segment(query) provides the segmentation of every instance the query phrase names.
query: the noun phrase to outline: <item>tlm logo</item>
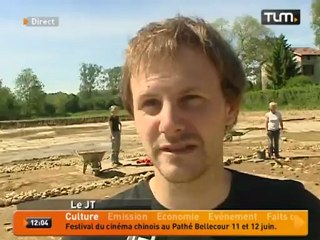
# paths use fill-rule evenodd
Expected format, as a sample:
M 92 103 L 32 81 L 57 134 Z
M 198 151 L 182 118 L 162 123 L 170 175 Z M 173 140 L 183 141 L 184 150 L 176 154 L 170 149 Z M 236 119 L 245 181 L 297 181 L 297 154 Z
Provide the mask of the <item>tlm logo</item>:
M 261 23 L 264 25 L 299 25 L 301 21 L 300 12 L 300 10 L 291 10 L 285 9 L 287 10 L 262 10 L 261 13 Z

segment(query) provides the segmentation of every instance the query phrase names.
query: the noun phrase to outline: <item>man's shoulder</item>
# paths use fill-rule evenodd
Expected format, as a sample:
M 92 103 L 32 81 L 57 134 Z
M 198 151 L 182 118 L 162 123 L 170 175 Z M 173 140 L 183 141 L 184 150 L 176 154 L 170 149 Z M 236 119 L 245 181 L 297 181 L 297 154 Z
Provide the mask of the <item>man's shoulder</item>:
M 152 196 L 148 187 L 148 183 L 147 181 L 143 181 L 134 186 L 107 199 L 99 201 L 96 205 L 97 210 L 98 209 L 106 209 L 139 210 L 147 210 L 151 209 L 151 204 Z
M 297 181 L 290 179 L 281 179 L 273 178 L 266 176 L 253 174 L 237 171 L 233 171 L 233 172 L 237 179 L 243 186 L 242 190 L 253 190 L 274 191 L 280 191 L 284 189 L 286 189 L 289 191 L 303 191 L 305 186 L 301 183 Z
M 147 181 L 143 181 L 124 191 L 119 193 L 111 198 L 112 199 L 119 199 L 117 200 L 126 199 L 144 199 L 148 197 L 150 197 L 150 189 Z
M 277 111 L 276 114 L 277 116 L 281 117 L 282 116 L 281 112 Z
M 251 200 L 254 201 L 258 200 L 273 207 L 283 208 L 283 207 L 295 209 L 316 208 L 320 211 L 320 200 L 312 194 L 307 190 L 305 189 L 304 184 L 295 180 L 287 179 L 276 179 L 263 176 L 259 176 L 251 174 L 239 172 L 234 172 L 236 176 L 238 183 L 238 191 L 243 195 L 249 194 Z
M 309 234 L 310 239 L 320 239 L 320 231 L 319 227 L 320 217 L 320 199 L 318 198 L 305 188 L 303 183 L 293 180 L 281 180 L 241 173 L 236 173 L 238 181 L 242 186 L 242 189 L 238 190 L 238 194 L 242 196 L 239 199 L 242 208 L 265 210 L 308 210 Z
M 265 116 L 265 117 L 270 118 L 274 117 L 276 115 L 270 111 L 266 113 Z
M 120 118 L 118 115 L 111 115 L 110 117 L 109 115 L 109 120 L 112 120 L 117 121 L 118 120 L 119 122 Z

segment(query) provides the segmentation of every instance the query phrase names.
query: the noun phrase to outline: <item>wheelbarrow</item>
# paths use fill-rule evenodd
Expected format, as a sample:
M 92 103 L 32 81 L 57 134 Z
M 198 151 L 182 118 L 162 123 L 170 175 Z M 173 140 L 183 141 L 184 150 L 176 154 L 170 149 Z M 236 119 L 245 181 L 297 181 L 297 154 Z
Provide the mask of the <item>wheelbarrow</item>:
M 102 168 L 101 163 L 102 160 L 106 152 L 107 151 L 100 151 L 96 152 L 92 151 L 86 152 L 81 152 L 75 151 L 76 155 L 83 160 L 83 174 L 85 174 L 87 169 L 87 166 L 90 165 L 95 176 L 98 176 L 100 173 Z

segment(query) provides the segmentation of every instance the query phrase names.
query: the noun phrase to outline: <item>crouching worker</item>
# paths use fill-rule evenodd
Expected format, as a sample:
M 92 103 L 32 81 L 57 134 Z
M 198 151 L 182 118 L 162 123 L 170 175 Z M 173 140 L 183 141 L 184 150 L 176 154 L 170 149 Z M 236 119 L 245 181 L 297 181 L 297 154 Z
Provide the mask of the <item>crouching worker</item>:
M 119 154 L 121 143 L 121 131 L 122 125 L 118 114 L 119 110 L 117 106 L 111 106 L 110 110 L 111 114 L 110 118 L 109 119 L 109 125 L 111 134 L 112 152 L 111 157 L 112 165 L 116 167 L 122 165 L 119 161 Z

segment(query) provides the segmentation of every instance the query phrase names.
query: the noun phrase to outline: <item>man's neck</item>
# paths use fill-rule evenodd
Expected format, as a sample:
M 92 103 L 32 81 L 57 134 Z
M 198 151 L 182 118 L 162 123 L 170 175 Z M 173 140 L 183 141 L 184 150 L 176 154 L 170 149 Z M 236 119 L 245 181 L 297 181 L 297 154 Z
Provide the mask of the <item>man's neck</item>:
M 221 166 L 221 169 L 217 170 L 217 166 L 214 166 L 210 169 L 198 179 L 192 182 L 175 184 L 167 181 L 157 170 L 154 177 L 150 180 L 149 184 L 154 196 L 160 204 L 169 209 L 183 209 L 187 210 L 206 209 L 213 209 L 219 205 L 228 197 L 231 188 L 232 174 Z

